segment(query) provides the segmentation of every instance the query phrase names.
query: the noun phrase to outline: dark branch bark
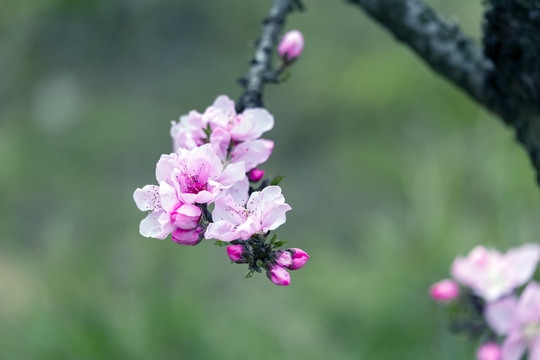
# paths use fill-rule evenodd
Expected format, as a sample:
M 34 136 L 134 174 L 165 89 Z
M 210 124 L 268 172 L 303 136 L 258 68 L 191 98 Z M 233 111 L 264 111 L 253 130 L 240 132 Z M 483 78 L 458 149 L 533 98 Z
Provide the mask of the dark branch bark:
M 237 103 L 237 111 L 240 112 L 247 108 L 264 106 L 263 99 L 263 89 L 266 83 L 272 82 L 273 78 L 272 63 L 272 55 L 285 21 L 287 14 L 293 10 L 293 4 L 301 7 L 301 3 L 297 0 L 273 0 L 269 15 L 263 22 L 262 33 L 260 38 L 257 42 L 256 50 L 252 60 L 249 71 L 240 81 L 245 90 Z
M 463 89 L 471 96 L 481 103 L 485 102 L 484 84 L 486 76 L 493 68 L 492 64 L 484 55 L 474 41 L 462 33 L 458 26 L 444 19 L 428 6 L 420 0 L 350 0 L 350 2 L 363 8 L 367 13 L 390 31 L 396 38 L 409 46 L 437 72 Z
M 538 93 L 540 89 L 540 25 L 539 0 L 529 2 L 488 0 L 492 8 L 487 12 L 484 40 L 486 51 L 482 50 L 475 42 L 462 33 L 456 25 L 444 19 L 428 6 L 420 0 L 349 0 L 349 2 L 359 6 L 386 28 L 398 39 L 410 47 L 438 73 L 468 93 L 471 97 L 496 114 L 516 130 L 517 139 L 526 149 L 536 170 L 537 181 L 540 185 L 540 103 Z

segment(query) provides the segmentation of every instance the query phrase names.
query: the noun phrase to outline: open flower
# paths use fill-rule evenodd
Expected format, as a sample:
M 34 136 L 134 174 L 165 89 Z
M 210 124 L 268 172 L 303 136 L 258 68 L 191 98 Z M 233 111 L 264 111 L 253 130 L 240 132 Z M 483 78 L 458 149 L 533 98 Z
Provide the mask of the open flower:
M 134 199 L 138 207 L 142 211 L 152 211 L 140 222 L 140 232 L 142 236 L 160 239 L 165 238 L 175 230 L 177 238 L 185 237 L 188 232 L 192 233 L 197 228 L 202 212 L 200 208 L 194 205 L 184 203 L 177 198 L 174 188 L 165 182 L 161 182 L 159 186 L 151 185 L 147 185 L 141 189 L 137 189 L 134 193 Z M 192 236 L 189 242 L 191 244 L 195 242 Z
M 223 241 L 231 241 L 237 239 L 241 239 L 245 240 L 258 233 L 262 233 L 275 229 L 281 225 L 286 221 L 285 213 L 291 209 L 289 205 L 285 203 L 285 199 L 281 193 L 281 188 L 277 186 L 268 186 L 261 191 L 253 192 L 249 198 L 246 205 L 235 203 L 234 199 L 229 195 L 220 198 L 216 201 L 214 210 L 212 214 L 214 222 L 210 223 L 205 234 L 206 238 L 214 238 Z
M 207 125 L 202 115 L 195 110 L 189 112 L 189 114 L 181 116 L 178 122 L 172 122 L 170 133 L 173 140 L 173 150 L 175 151 L 180 148 L 184 148 L 190 150 L 202 145 L 206 142 L 207 136 L 204 130 Z
M 476 295 L 480 296 L 488 302 L 492 302 L 511 292 L 516 288 L 524 284 L 531 279 L 540 258 L 540 246 L 533 244 L 527 244 L 518 248 L 512 249 L 505 254 L 479 246 L 473 249 L 466 258 L 460 257 L 456 258 L 452 266 L 451 272 L 455 279 L 462 284 L 470 287 Z
M 502 360 L 520 360 L 527 349 L 529 353 L 529 360 L 536 360 L 540 359 L 540 285 L 535 282 L 531 282 L 525 289 L 518 300 L 512 296 L 487 305 L 485 312 L 486 321 L 497 334 L 506 336 L 502 346 Z
M 246 172 L 265 162 L 271 154 L 274 146 L 273 141 L 259 138 L 263 133 L 273 128 L 274 121 L 273 117 L 266 109 L 260 108 L 247 109 L 240 114 L 236 113 L 234 101 L 224 95 L 217 97 L 213 104 L 207 108 L 203 114 L 193 111 L 181 117 L 178 123 L 172 121 L 171 134 L 173 141 L 173 147 L 175 151 L 180 148 L 190 150 L 209 142 L 215 154 L 224 162 L 238 163 L 244 160 Z M 211 133 L 209 139 L 206 131 L 209 126 Z
M 156 177 L 159 182 L 164 182 L 172 186 L 175 190 L 179 200 L 185 203 L 209 203 L 215 200 L 223 189 L 228 189 L 237 182 L 242 180 L 246 177 L 245 172 L 244 162 L 230 164 L 224 168 L 220 159 L 213 151 L 210 144 L 206 144 L 191 150 L 180 148 L 177 153 L 162 156 L 156 167 Z

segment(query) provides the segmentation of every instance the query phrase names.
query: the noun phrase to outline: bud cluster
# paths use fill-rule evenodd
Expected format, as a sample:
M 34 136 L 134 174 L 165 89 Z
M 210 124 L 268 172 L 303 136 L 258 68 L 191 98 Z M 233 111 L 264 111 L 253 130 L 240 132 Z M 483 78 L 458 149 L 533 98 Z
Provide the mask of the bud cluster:
M 540 360 L 540 284 L 532 279 L 540 259 L 540 246 L 536 244 L 528 244 L 515 248 L 503 254 L 480 246 L 473 249 L 467 257 L 459 257 L 454 260 L 451 269 L 453 280 L 446 279 L 434 284 L 429 291 L 433 299 L 447 306 L 450 314 L 451 329 L 457 332 L 466 333 L 471 338 L 479 340 L 484 344 L 479 347 L 476 355 L 478 360 L 521 360 L 525 354 L 528 360 Z

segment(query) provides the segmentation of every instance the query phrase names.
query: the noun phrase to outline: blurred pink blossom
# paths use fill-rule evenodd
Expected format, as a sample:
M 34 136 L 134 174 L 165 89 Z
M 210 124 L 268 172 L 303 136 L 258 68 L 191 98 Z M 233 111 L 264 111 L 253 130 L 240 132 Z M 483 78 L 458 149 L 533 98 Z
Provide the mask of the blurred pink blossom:
M 432 285 L 430 289 L 430 295 L 434 300 L 439 301 L 448 301 L 453 299 L 459 296 L 459 288 L 457 284 L 453 281 L 448 279 L 446 279 Z
M 494 250 L 489 250 L 481 246 L 474 248 L 466 258 L 459 257 L 454 260 L 451 270 L 453 277 L 462 284 L 471 288 L 475 294 L 484 298 L 486 302 L 493 302 L 501 297 L 510 293 L 516 288 L 524 284 L 531 279 L 540 258 L 540 246 L 533 244 L 527 244 L 517 248 L 509 250 L 506 254 L 502 254 Z
M 287 61 L 293 60 L 301 54 L 304 46 L 304 40 L 303 36 L 301 32 L 297 30 L 291 30 L 284 34 L 282 38 L 278 47 L 278 52 L 282 58 L 283 58 Z
M 501 360 L 501 353 L 502 355 L 501 347 L 496 343 L 492 342 L 488 342 L 488 343 L 483 344 L 477 351 L 476 355 L 478 360 Z
M 502 360 L 520 360 L 527 349 L 529 353 L 528 360 L 540 360 L 540 285 L 535 282 L 531 282 L 527 286 L 518 300 L 512 296 L 487 305 L 485 312 L 486 321 L 495 332 L 500 335 L 506 337 L 502 345 Z

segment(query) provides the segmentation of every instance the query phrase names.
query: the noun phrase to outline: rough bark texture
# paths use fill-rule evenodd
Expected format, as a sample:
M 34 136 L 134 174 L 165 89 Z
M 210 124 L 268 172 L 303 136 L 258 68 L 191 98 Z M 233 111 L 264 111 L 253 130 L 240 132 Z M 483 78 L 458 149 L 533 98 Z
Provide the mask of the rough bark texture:
M 484 87 L 484 80 L 486 76 L 492 69 L 492 64 L 473 41 L 461 32 L 458 26 L 444 19 L 428 6 L 419 0 L 350 0 L 351 3 L 361 6 L 367 13 L 390 31 L 396 38 L 409 46 L 437 72 L 464 89 L 467 93 L 480 102 L 484 102 L 485 98 Z
M 484 47 L 483 51 L 454 24 L 444 19 L 428 6 L 420 0 L 349 0 L 349 2 L 359 6 L 396 36 L 396 38 L 408 45 L 437 72 L 464 90 L 477 101 L 498 115 L 509 125 L 515 128 L 518 139 L 529 153 L 540 185 L 540 0 L 486 0 L 487 8 L 484 25 Z
M 273 0 L 269 15 L 263 22 L 262 33 L 260 38 L 257 42 L 256 50 L 251 63 L 249 71 L 240 81 L 245 90 L 237 103 L 237 112 L 243 111 L 245 108 L 258 107 L 263 107 L 264 105 L 262 96 L 264 85 L 270 82 L 275 82 L 275 77 L 272 68 L 272 57 L 279 35 L 282 30 L 287 14 L 293 10 L 293 4 L 301 9 L 301 3 L 297 0 Z

